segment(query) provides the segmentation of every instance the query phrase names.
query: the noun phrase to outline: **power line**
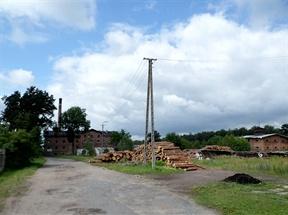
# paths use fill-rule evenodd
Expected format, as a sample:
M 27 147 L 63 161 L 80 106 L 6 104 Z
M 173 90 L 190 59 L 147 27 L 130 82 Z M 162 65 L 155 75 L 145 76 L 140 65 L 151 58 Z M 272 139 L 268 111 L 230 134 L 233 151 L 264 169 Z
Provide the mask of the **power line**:
M 162 58 L 157 58 L 157 60 L 162 61 L 166 61 L 183 62 L 200 62 L 198 63 L 205 62 L 203 63 L 210 62 L 220 62 L 218 63 L 227 62 L 236 62 L 247 61 L 256 60 L 267 59 L 276 60 L 280 60 L 288 58 L 288 56 L 265 56 L 261 57 L 257 57 L 247 58 L 229 59 L 212 59 L 208 60 L 202 59 L 180 59 Z

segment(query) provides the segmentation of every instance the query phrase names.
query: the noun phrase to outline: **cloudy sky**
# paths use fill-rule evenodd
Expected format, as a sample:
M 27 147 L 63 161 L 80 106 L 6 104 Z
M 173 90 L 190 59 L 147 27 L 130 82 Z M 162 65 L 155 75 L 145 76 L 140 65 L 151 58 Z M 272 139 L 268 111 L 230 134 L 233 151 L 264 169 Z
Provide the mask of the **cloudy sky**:
M 0 96 L 11 94 L 15 90 L 25 91 L 27 87 L 34 85 L 51 93 L 56 99 L 63 97 L 63 111 L 72 106 L 79 106 L 86 109 L 93 128 L 100 129 L 102 121 L 108 121 L 105 128 L 111 130 L 125 129 L 135 136 L 142 137 L 144 132 L 147 71 L 147 62 L 143 61 L 143 57 L 151 57 L 159 59 L 153 64 L 155 107 L 155 127 L 162 134 L 173 131 L 181 133 L 245 126 L 271 124 L 277 126 L 288 122 L 288 0 L 126 0 L 0 0 Z M 0 102 L 0 111 L 5 107 Z

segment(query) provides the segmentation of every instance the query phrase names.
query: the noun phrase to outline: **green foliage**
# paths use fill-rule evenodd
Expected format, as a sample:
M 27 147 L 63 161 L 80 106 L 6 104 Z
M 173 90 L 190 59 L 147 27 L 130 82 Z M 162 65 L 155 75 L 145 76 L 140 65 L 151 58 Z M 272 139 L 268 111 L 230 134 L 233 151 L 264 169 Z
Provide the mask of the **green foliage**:
M 67 137 L 68 141 L 72 143 L 72 154 L 75 154 L 75 145 L 74 141 L 76 133 L 80 132 L 81 131 L 87 131 L 90 127 L 90 121 L 86 119 L 87 113 L 86 115 L 85 109 L 81 109 L 80 107 L 76 106 L 70 108 L 62 114 L 62 122 L 61 126 L 65 129 L 67 130 Z
M 96 165 L 104 167 L 108 169 L 114 170 L 120 172 L 128 174 L 135 174 L 139 175 L 150 174 L 171 174 L 176 173 L 183 172 L 183 170 L 176 169 L 171 167 L 166 167 L 168 166 L 163 165 L 163 163 L 157 161 L 156 166 L 154 169 L 152 169 L 151 164 L 148 163 L 147 165 L 132 163 L 127 162 L 107 163 L 99 163 L 94 165 Z
M 62 118 L 62 125 L 64 129 L 68 129 L 70 128 L 75 132 L 83 131 L 87 131 L 90 127 L 90 121 L 86 119 L 87 115 L 85 111 L 87 110 L 81 108 L 77 106 L 76 106 L 68 109 L 68 110 L 63 113 Z
M 168 133 L 164 139 L 167 141 L 174 143 L 176 147 L 177 146 L 180 147 L 182 150 L 183 148 L 181 140 L 181 137 L 177 134 L 173 132 L 174 133 Z
M 117 144 L 117 149 L 121 151 L 126 150 L 133 150 L 133 141 L 131 139 L 130 135 L 128 136 L 126 135 L 122 137 L 118 145 Z
M 155 130 L 154 133 L 154 141 L 157 142 L 161 141 L 161 136 L 159 132 Z M 150 131 L 147 135 L 147 138 L 148 142 L 151 142 L 151 133 Z
M 85 140 L 84 144 L 84 148 L 83 152 L 85 150 L 87 151 L 89 156 L 94 156 L 96 155 L 95 150 L 93 144 L 94 143 L 90 140 L 89 139 Z
M 40 151 L 37 139 L 38 138 L 38 134 L 34 129 L 33 132 L 28 133 L 27 131 L 23 130 L 11 131 L 7 131 L 9 130 L 1 126 L 0 133 L 0 148 L 2 148 L 6 149 L 6 167 L 11 168 L 17 168 L 29 165 L 31 160 L 34 158 L 32 157 L 38 156 Z
M 122 129 L 120 132 L 114 131 L 113 133 L 112 131 L 112 135 L 111 142 L 114 144 L 112 145 L 116 145 L 116 150 L 132 150 L 133 148 L 133 141 L 132 141 L 130 133 Z
M 53 112 L 56 108 L 54 105 L 54 99 L 52 95 L 51 96 L 45 91 L 40 90 L 35 87 L 31 87 L 26 90 L 22 97 L 19 91 L 15 91 L 11 96 L 4 96 L 2 99 L 6 107 L 5 108 L 2 114 L 2 121 L 8 123 L 10 130 L 17 129 L 24 129 L 30 132 L 33 128 L 38 127 L 43 128 L 51 125 L 52 123 Z
M 227 183 L 221 182 L 199 187 L 193 187 L 192 194 L 196 202 L 221 211 L 221 214 L 228 215 L 242 215 L 246 214 L 261 215 L 286 215 L 288 208 L 288 194 L 287 196 L 288 189 L 282 185 L 270 184 L 248 185 L 243 185 L 235 183 Z M 284 190 L 281 194 L 278 190 Z

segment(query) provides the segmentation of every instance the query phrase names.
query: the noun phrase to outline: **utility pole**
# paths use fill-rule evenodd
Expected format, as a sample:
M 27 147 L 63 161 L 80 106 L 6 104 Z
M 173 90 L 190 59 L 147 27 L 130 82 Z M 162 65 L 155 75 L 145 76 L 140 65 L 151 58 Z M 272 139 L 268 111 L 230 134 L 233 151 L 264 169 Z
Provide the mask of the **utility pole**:
M 147 159 L 147 144 L 149 121 L 149 107 L 151 111 L 151 137 L 152 157 L 152 168 L 156 167 L 155 166 L 155 154 L 154 127 L 154 110 L 153 91 L 153 84 L 152 69 L 153 61 L 155 61 L 158 59 L 149 58 L 145 58 L 143 59 L 148 61 L 148 75 L 147 94 L 146 113 L 146 122 L 145 131 L 144 150 L 144 162 L 146 165 Z
M 106 122 L 107 124 L 107 121 L 103 121 L 101 125 L 102 127 L 102 134 L 101 132 L 102 136 L 101 134 L 102 138 L 102 149 L 104 146 L 104 134 L 103 136 L 104 132 L 104 127 Z

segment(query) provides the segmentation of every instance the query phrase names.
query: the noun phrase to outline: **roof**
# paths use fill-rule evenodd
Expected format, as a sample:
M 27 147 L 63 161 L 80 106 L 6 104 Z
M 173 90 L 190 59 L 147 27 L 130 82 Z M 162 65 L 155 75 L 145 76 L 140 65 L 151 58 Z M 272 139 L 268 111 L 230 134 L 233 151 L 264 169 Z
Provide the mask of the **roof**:
M 283 135 L 281 134 L 274 133 L 270 134 L 258 135 L 249 135 L 243 136 L 244 138 L 249 139 L 263 139 L 268 137 L 277 136 L 278 136 L 288 139 L 288 136 Z

